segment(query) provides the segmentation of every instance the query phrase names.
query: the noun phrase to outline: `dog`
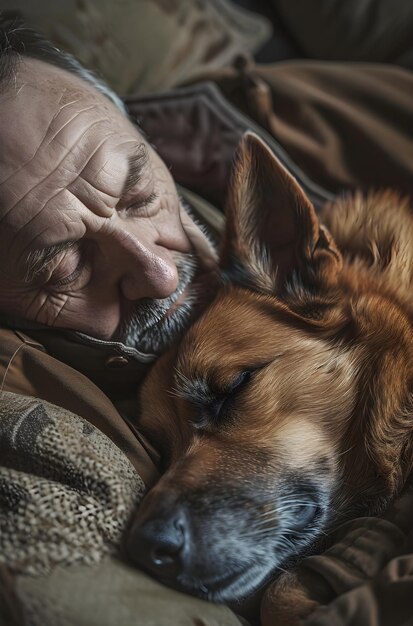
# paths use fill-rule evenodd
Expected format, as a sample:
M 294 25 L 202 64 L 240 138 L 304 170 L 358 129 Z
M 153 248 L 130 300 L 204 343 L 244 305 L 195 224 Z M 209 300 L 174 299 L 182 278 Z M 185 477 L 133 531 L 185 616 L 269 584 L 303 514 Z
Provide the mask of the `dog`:
M 231 603 L 250 597 L 292 563 L 311 550 L 334 524 L 354 515 L 378 515 L 401 489 L 413 465 L 413 213 L 408 201 L 389 191 L 343 198 L 324 209 L 319 217 L 300 186 L 258 137 L 250 133 L 243 138 L 237 154 L 226 211 L 227 222 L 220 260 L 220 283 L 213 301 L 188 331 L 176 349 L 160 358 L 143 387 L 141 429 L 161 452 L 165 473 L 141 504 L 131 526 L 126 545 L 127 554 L 139 566 L 169 586 L 211 601 Z

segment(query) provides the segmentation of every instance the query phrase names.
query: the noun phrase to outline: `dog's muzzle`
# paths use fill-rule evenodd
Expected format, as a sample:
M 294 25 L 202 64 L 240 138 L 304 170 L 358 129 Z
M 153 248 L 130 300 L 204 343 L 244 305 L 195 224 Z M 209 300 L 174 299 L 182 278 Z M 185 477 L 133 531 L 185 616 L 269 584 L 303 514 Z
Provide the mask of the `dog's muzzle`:
M 161 489 L 157 486 L 148 494 L 138 512 L 126 540 L 125 548 L 127 557 L 145 571 L 168 586 L 205 598 L 218 601 L 231 601 L 246 597 L 251 593 L 294 552 L 298 553 L 314 539 L 325 519 L 325 509 L 320 503 L 319 493 L 307 487 L 294 495 L 290 494 L 288 508 L 282 506 L 281 499 L 276 506 L 264 503 L 262 499 L 233 489 L 216 488 L 180 493 L 172 489 Z

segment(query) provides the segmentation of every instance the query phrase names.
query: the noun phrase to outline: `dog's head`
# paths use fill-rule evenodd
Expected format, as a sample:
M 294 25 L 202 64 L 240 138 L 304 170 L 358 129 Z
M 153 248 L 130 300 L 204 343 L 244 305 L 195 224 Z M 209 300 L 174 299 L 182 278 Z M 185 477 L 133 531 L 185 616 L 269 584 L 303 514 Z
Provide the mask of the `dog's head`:
M 176 351 L 163 356 L 149 376 L 142 395 L 142 428 L 160 451 L 167 471 L 140 507 L 128 537 L 127 550 L 133 560 L 167 584 L 212 600 L 233 601 L 249 595 L 289 560 L 301 555 L 337 516 L 356 509 L 367 510 L 396 491 L 410 466 L 411 456 L 405 427 L 401 423 L 411 400 L 409 389 L 412 367 L 407 365 L 407 351 L 411 349 L 411 332 L 409 324 L 386 293 L 384 310 L 377 294 L 367 296 L 351 272 L 343 270 L 343 260 L 330 233 L 320 225 L 311 204 L 299 186 L 259 139 L 250 134 L 243 141 L 237 157 L 227 209 L 227 227 L 221 258 L 223 282 L 212 304 L 186 335 Z M 381 361 L 385 345 L 390 346 L 392 372 Z M 392 353 L 391 341 L 398 343 Z

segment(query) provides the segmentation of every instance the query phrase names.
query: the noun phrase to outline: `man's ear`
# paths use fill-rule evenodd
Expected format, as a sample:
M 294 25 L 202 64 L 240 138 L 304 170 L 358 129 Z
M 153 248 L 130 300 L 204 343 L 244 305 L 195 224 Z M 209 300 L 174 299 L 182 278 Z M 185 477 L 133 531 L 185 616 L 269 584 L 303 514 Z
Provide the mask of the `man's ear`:
M 341 256 L 331 236 L 326 229 L 319 224 L 313 206 L 300 186 L 259 137 L 252 133 L 246 133 L 240 142 L 235 159 L 226 210 L 227 223 L 221 256 L 221 267 L 231 280 L 247 284 L 264 292 L 281 293 L 289 277 L 296 273 L 307 284 L 320 285 L 334 284 L 342 265 Z

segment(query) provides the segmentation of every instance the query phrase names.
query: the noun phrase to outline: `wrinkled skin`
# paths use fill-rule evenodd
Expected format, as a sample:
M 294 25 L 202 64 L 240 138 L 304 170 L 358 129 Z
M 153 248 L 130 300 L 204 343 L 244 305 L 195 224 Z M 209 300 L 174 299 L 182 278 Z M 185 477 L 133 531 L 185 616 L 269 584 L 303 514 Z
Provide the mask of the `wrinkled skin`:
M 209 269 L 214 263 L 214 253 L 208 241 L 183 208 L 170 173 L 165 165 L 131 122 L 112 102 L 78 77 L 37 60 L 25 59 L 18 66 L 15 79 L 0 97 L 0 134 L 2 145 L 0 162 L 0 312 L 57 327 L 70 328 L 105 339 L 120 338 L 120 330 L 142 301 L 167 298 L 179 288 L 178 266 L 190 252 L 202 262 L 197 264 Z M 67 242 L 71 243 L 53 255 L 49 253 L 45 265 L 34 272 L 30 271 L 41 249 Z M 123 192 L 132 160 L 141 164 L 141 171 L 128 191 Z

